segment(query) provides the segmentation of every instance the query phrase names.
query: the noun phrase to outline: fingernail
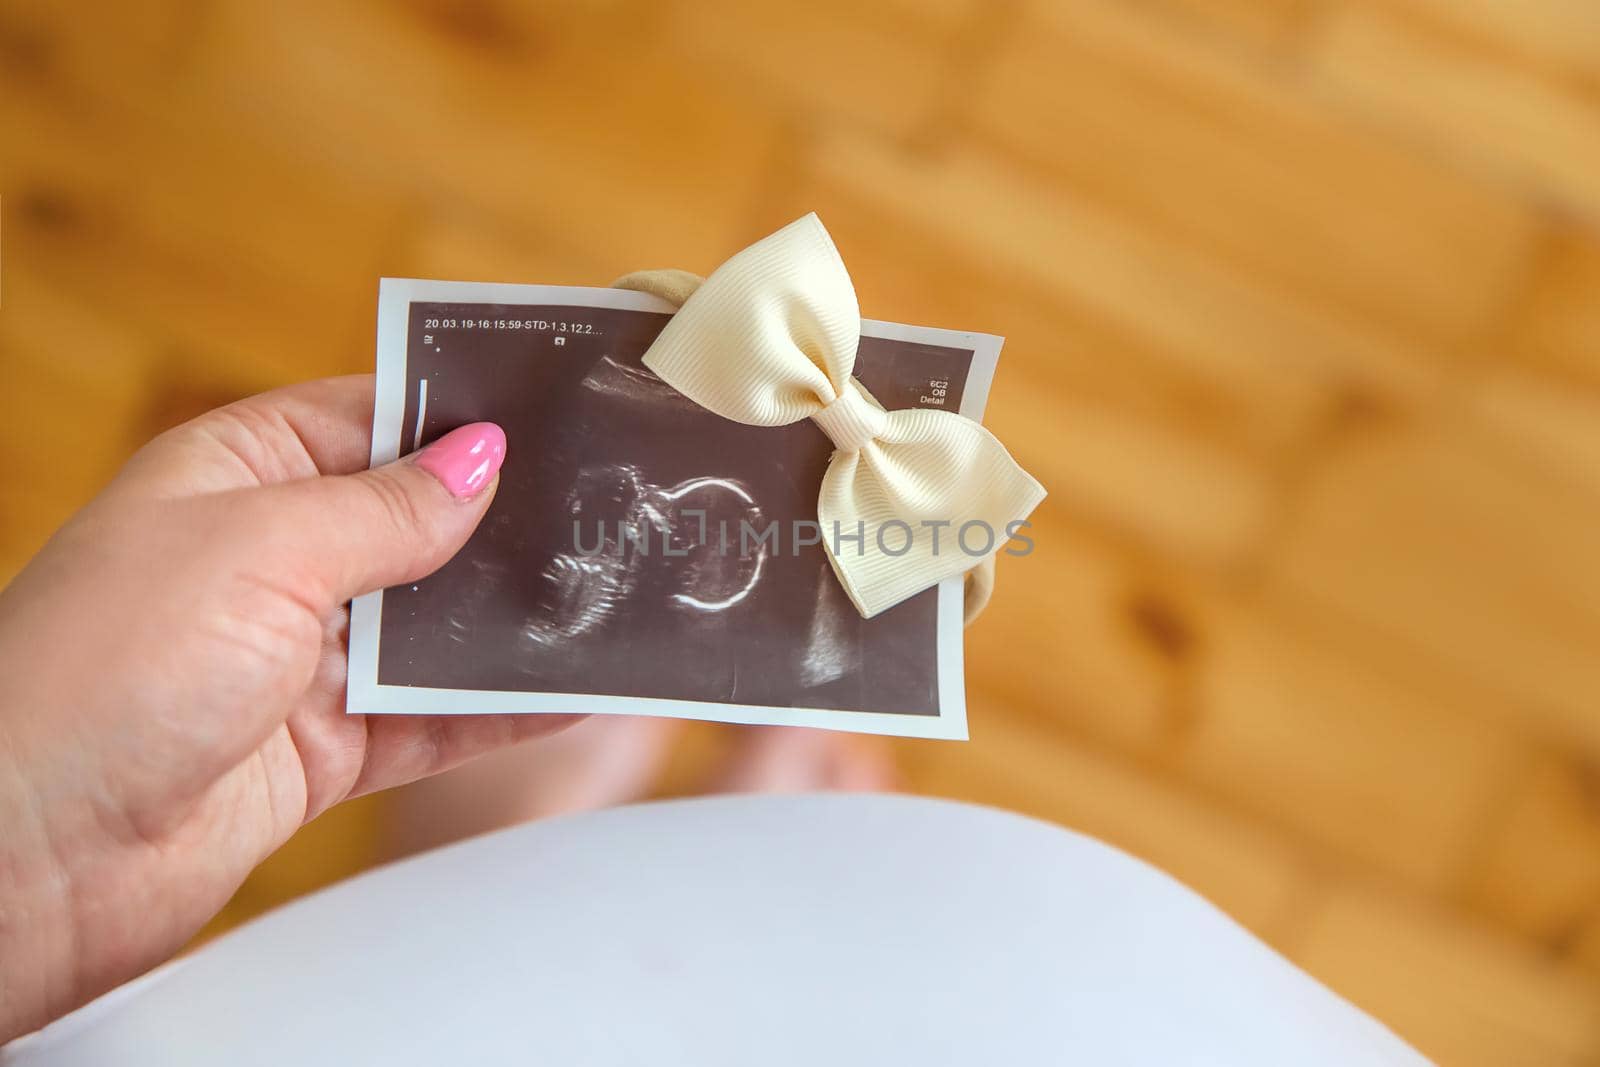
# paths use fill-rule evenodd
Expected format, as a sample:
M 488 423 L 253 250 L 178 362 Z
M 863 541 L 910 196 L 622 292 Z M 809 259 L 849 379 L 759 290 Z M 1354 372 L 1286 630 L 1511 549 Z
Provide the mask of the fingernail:
M 475 495 L 491 481 L 502 465 L 506 449 L 506 439 L 503 430 L 494 423 L 478 422 L 457 428 L 425 447 L 417 456 L 416 464 L 437 478 L 457 498 L 467 498 Z

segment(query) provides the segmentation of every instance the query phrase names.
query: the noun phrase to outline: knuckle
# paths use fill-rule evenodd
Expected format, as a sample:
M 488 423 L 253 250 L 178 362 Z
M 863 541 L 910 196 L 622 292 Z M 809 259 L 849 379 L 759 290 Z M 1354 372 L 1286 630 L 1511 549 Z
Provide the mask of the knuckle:
M 179 430 L 214 443 L 233 456 L 258 484 L 271 484 L 307 474 L 294 449 L 286 446 L 282 424 L 256 397 L 229 404 L 200 416 Z
M 235 654 L 271 673 L 299 674 L 313 662 L 322 645 L 323 620 L 313 599 L 299 592 L 295 584 L 259 574 L 251 570 L 236 575 L 233 589 L 214 636 L 228 644 Z
M 377 508 L 390 532 L 408 540 L 429 535 L 433 525 L 429 510 L 425 508 L 405 481 L 389 470 L 379 469 L 370 472 L 359 480 L 372 497 Z

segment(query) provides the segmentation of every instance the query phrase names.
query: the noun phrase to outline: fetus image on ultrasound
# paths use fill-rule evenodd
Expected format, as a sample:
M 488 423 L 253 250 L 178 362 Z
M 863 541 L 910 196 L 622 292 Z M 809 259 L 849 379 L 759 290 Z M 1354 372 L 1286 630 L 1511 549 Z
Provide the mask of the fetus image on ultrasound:
M 638 596 L 642 582 L 651 585 L 666 605 L 683 613 L 685 624 L 706 623 L 740 605 L 754 591 L 770 553 L 766 541 L 750 545 L 748 551 L 720 551 L 718 536 L 683 517 L 730 516 L 753 529 L 764 529 L 763 514 L 749 490 L 734 480 L 713 475 L 699 477 L 665 488 L 652 483 L 632 464 L 581 467 L 565 503 L 574 533 L 574 549 L 553 555 L 542 574 L 549 582 L 524 631 L 529 639 L 551 649 L 605 627 Z M 652 569 L 648 561 L 654 553 L 663 565 Z
M 869 621 L 860 618 L 840 586 L 820 544 L 795 545 L 796 520 L 815 520 L 817 492 L 833 446 L 809 421 L 785 427 L 750 427 L 707 413 L 652 375 L 639 361 L 668 316 L 632 310 L 413 303 L 408 351 L 405 439 L 422 445 L 462 423 L 488 418 L 504 426 L 510 444 L 497 495 L 477 533 L 449 564 L 423 581 L 385 591 L 379 645 L 379 683 L 432 688 L 637 696 L 736 704 L 937 715 L 936 593 L 930 590 Z M 957 403 L 969 353 L 879 341 L 862 347 L 857 372 L 887 406 L 907 406 L 929 376 L 950 381 Z M 570 331 L 493 328 L 509 320 L 577 324 Z M 776 539 L 741 538 L 741 524 L 758 533 L 777 523 Z

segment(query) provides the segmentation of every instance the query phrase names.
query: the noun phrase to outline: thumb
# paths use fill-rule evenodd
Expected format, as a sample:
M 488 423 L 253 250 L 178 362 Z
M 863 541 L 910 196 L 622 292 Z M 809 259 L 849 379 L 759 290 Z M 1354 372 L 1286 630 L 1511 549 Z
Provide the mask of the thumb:
M 349 475 L 319 477 L 262 489 L 257 496 L 276 535 L 271 540 L 287 572 L 301 575 L 313 597 L 330 607 L 367 592 L 412 581 L 435 571 L 452 557 L 468 539 L 489 506 L 506 451 L 505 433 L 494 423 L 478 422 L 457 428 L 420 450 L 385 466 Z

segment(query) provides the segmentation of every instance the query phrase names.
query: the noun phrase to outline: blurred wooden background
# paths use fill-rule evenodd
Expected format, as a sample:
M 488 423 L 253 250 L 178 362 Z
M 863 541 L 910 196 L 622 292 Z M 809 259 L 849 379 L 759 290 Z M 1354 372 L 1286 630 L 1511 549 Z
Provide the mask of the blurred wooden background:
M 912 787 L 1026 810 L 1096 834 L 1160 864 L 1445 1064 L 1600 1064 L 1600 7 L 1592 0 L 812 0 L 808 3 L 603 0 L 523 8 L 504 0 L 288 1 L 154 0 L 93 10 L 43 0 L 0 0 L 0 209 L 4 219 L 0 355 L 0 575 L 10 575 L 148 434 L 218 402 L 289 380 L 369 368 L 378 275 L 602 284 L 630 268 L 673 265 L 706 271 L 739 246 L 814 208 L 836 235 L 870 316 L 1007 334 L 989 422 L 1053 493 L 1038 517 L 1036 554 L 1001 565 L 999 599 L 969 638 L 973 743 L 901 746 Z M 369 862 L 375 802 L 326 817 L 249 883 L 231 913 L 240 916 Z

